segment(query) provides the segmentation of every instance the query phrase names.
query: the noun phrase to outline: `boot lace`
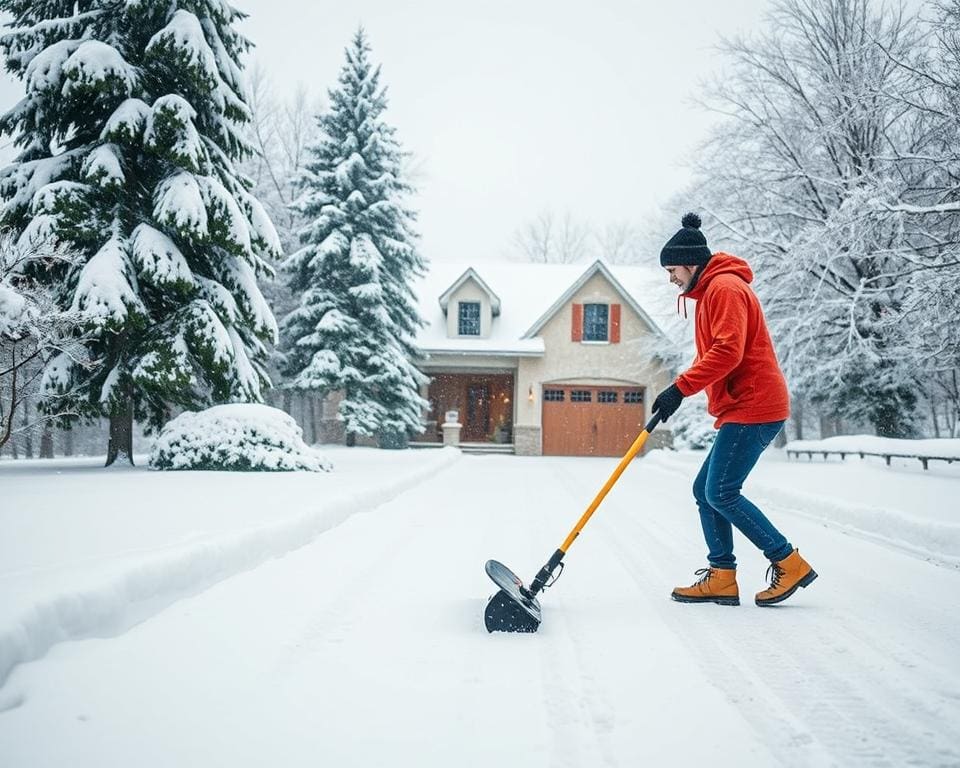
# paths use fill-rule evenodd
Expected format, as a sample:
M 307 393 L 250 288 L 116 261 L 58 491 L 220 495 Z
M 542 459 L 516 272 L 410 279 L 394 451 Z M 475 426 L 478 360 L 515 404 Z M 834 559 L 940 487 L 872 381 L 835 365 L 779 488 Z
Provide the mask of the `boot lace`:
M 706 582 L 710 579 L 712 568 L 703 568 L 695 571 L 695 575 L 701 577 L 695 582 L 694 586 L 698 586 Z
M 785 575 L 786 571 L 776 563 L 771 563 L 766 572 L 766 578 L 770 580 L 770 589 L 774 589 L 778 587 L 780 583 L 780 579 Z

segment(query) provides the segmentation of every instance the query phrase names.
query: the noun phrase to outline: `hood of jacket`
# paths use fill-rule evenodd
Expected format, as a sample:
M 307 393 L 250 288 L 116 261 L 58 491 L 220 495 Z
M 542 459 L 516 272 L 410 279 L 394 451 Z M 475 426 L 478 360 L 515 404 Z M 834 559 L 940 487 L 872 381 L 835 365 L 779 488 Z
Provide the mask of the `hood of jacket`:
M 708 286 L 716 277 L 726 274 L 731 274 L 738 277 L 748 284 L 753 281 L 753 273 L 746 261 L 739 257 L 723 252 L 717 252 L 710 259 L 704 267 L 692 290 L 682 294 L 683 298 L 698 300 L 703 296 Z

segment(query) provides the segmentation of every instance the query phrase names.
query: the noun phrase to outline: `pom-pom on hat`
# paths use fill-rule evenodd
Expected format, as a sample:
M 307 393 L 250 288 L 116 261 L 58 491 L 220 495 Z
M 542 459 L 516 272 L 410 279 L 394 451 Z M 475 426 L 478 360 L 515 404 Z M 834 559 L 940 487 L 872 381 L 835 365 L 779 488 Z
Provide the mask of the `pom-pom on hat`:
M 682 228 L 670 238 L 660 253 L 660 262 L 662 266 L 697 266 L 706 264 L 712 254 L 707 245 L 706 237 L 700 232 L 701 220 L 697 214 L 691 212 L 684 215 L 682 219 Z

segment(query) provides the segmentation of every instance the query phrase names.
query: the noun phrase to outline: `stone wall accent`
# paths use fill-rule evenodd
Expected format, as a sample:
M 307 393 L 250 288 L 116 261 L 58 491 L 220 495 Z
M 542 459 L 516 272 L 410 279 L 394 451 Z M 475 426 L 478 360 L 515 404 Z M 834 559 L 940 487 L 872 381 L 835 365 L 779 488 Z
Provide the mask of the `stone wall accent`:
M 515 426 L 513 432 L 515 455 L 532 456 L 541 456 L 541 428 L 538 426 Z

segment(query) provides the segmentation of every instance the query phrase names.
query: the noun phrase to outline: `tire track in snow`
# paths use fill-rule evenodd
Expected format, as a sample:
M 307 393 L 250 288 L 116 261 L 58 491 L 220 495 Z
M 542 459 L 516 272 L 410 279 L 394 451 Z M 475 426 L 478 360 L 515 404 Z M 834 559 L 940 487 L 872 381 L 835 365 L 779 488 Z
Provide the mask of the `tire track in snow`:
M 335 589 L 326 593 L 322 602 L 296 637 L 284 643 L 276 663 L 276 673 L 282 677 L 289 676 L 308 657 L 326 647 L 340 645 L 345 641 L 355 626 L 358 613 L 376 584 L 383 578 L 382 574 L 400 555 L 414 535 L 414 529 L 407 529 L 407 534 L 399 541 L 390 539 L 384 546 L 364 549 L 364 561 L 357 570 L 350 573 L 348 578 L 337 578 Z
M 780 706 L 775 693 L 752 664 L 746 662 L 740 653 L 735 653 L 726 643 L 717 641 L 717 627 L 703 611 L 726 611 L 738 609 L 727 606 L 697 606 L 693 608 L 701 613 L 684 616 L 683 622 L 664 608 L 653 606 L 661 622 L 670 627 L 689 651 L 692 663 L 698 664 L 717 688 L 743 712 L 744 718 L 760 735 L 760 740 L 775 752 L 781 747 L 802 751 L 802 757 L 794 765 L 824 765 L 833 764 L 826 749 L 814 737 L 802 719 L 795 717 L 790 710 Z M 632 579 L 641 589 L 649 584 L 636 575 L 654 567 L 661 582 L 665 580 L 664 572 L 648 557 L 641 558 L 633 549 L 629 549 L 603 525 L 599 533 Z M 695 643 L 693 638 L 709 638 L 708 643 Z M 734 695 L 732 691 L 743 691 L 743 695 Z
M 576 664 L 570 658 L 569 648 L 564 647 L 563 636 L 541 628 L 538 633 L 541 689 L 548 730 L 551 736 L 549 766 L 558 768 L 565 766 L 573 768 L 588 764 L 586 757 L 587 748 L 580 736 L 584 722 L 584 714 L 581 708 L 584 693 L 581 687 L 571 690 L 570 684 L 580 681 L 577 676 L 569 674 Z M 524 486 L 524 508 L 538 510 L 538 515 L 525 515 L 526 541 L 533 542 L 546 538 L 543 533 L 549 530 L 554 519 L 544 513 L 543 491 L 534 489 L 550 488 L 554 492 L 554 486 L 541 482 L 530 482 Z M 530 551 L 534 570 L 516 574 L 528 584 L 532 576 L 549 556 L 549 551 L 535 552 L 531 543 Z
M 540 672 L 544 710 L 552 740 L 549 766 L 579 767 L 585 765 L 601 765 L 613 768 L 619 765 L 609 735 L 614 726 L 614 709 L 598 684 L 596 675 L 589 663 L 582 636 L 569 621 L 561 599 L 558 603 L 551 594 L 550 601 L 557 608 L 550 613 L 550 624 L 538 632 Z M 574 496 L 569 493 L 570 486 L 551 464 L 537 463 L 530 468 L 545 475 L 534 481 L 530 478 L 524 488 L 523 509 L 536 511 L 535 515 L 524 515 L 527 540 L 534 570 L 516 574 L 527 582 L 557 546 L 548 544 L 566 533 L 558 524 L 558 516 L 548 512 L 555 499 L 565 507 Z M 536 550 L 533 542 L 544 541 L 542 550 Z M 571 519 L 576 510 L 571 509 Z M 556 621 L 562 625 L 557 630 Z
M 716 621 L 716 611 L 764 611 L 748 604 L 739 608 L 715 606 L 677 606 L 666 598 L 663 607 L 656 607 L 661 617 L 690 647 L 693 655 L 728 694 L 748 685 L 748 696 L 731 698 L 769 739 L 787 749 L 803 748 L 804 756 L 795 764 L 835 764 L 906 765 L 928 763 L 934 752 L 937 765 L 956 765 L 960 756 L 951 745 L 957 736 L 936 737 L 957 727 L 926 703 L 926 691 L 901 674 L 895 683 L 877 682 L 878 671 L 890 657 L 889 647 L 863 639 L 872 637 L 871 627 L 851 625 L 847 616 L 830 614 L 829 633 L 817 634 L 818 647 L 844 657 L 843 661 L 830 664 L 808 644 L 809 635 L 781 630 L 771 637 L 772 621 L 756 613 L 738 624 L 741 631 L 730 637 L 730 623 Z M 598 526 L 609 546 L 642 589 L 639 574 L 654 567 L 661 582 L 665 582 L 664 565 L 678 552 L 677 541 L 651 516 L 639 522 L 626 515 L 614 516 L 621 531 L 629 527 L 631 547 L 607 523 Z M 725 664 L 705 665 L 704 646 L 690 643 L 688 635 L 710 638 Z M 813 681 L 813 694 L 803 694 L 808 682 Z
M 613 768 L 619 764 L 610 737 L 616 727 L 616 711 L 608 696 L 606 696 L 588 649 L 589 644 L 580 624 L 569 620 L 570 611 L 566 610 L 562 600 L 557 613 L 561 618 L 563 637 L 567 638 L 571 663 L 578 673 L 579 700 L 584 711 L 585 721 L 589 724 L 591 732 L 596 741 L 598 752 L 603 761 L 603 765 Z M 590 765 L 597 765 L 592 760 Z
M 460 755 L 462 765 L 484 765 L 507 755 L 517 727 L 528 732 L 520 748 L 546 754 L 552 735 L 545 729 L 546 709 L 536 702 L 537 685 L 544 672 L 538 648 L 519 636 L 498 636 L 492 645 L 482 624 L 483 600 L 462 598 L 474 592 L 478 583 L 492 586 L 483 574 L 483 561 L 474 555 L 501 537 L 529 542 L 489 523 L 489 518 L 514 519 L 512 486 L 465 494 L 455 509 L 436 504 L 437 498 L 452 499 L 454 490 L 468 487 L 475 459 L 467 456 L 441 483 L 420 487 L 393 501 L 390 509 L 361 531 L 343 531 L 348 540 L 369 542 L 348 567 L 339 569 L 324 600 L 281 648 L 275 663 L 285 706 L 299 706 L 310 697 L 297 691 L 300 678 L 338 680 L 329 693 L 372 724 L 400 715 L 415 718 L 419 696 L 430 702 L 425 709 L 435 715 L 434 752 L 416 757 L 418 762 L 401 752 L 395 756 L 401 765 L 450 765 L 439 756 L 463 747 L 463 733 L 483 732 L 483 751 Z M 449 698 L 452 689 L 466 701 L 494 698 L 499 702 L 504 684 L 517 684 L 509 667 L 490 670 L 505 650 L 526 660 L 531 696 L 511 702 L 513 715 L 507 723 L 506 707 L 498 706 L 490 719 L 458 708 Z M 560 758 L 568 747 L 577 755 L 577 733 L 570 727 L 571 736 L 543 762 L 533 758 L 527 765 L 566 765 Z M 377 677 L 376 704 L 366 697 L 362 707 L 352 695 L 365 687 L 368 674 Z M 389 630 L 388 644 L 395 642 L 403 660 L 399 665 L 379 657 Z M 345 672 L 338 667 L 362 656 L 371 660 L 363 670 Z M 483 644 L 486 654 L 464 652 L 464 642 Z M 317 557 L 338 543 L 326 540 L 315 543 Z M 398 692 L 410 691 L 416 685 L 414 698 L 395 699 Z M 432 702 L 451 702 L 432 710 Z M 363 525 L 363 515 L 351 522 Z M 422 588 L 432 584 L 428 597 Z M 524 509 L 538 511 L 532 503 Z

